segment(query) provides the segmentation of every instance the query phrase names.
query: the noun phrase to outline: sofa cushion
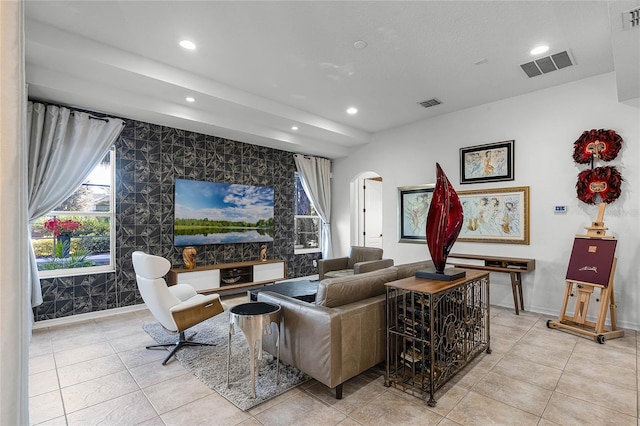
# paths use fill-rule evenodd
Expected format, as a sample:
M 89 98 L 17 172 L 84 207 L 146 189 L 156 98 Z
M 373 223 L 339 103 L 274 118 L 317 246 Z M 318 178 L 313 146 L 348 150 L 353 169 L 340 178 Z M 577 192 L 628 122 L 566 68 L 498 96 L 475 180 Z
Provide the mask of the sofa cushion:
M 316 295 L 316 305 L 332 308 L 355 302 L 372 297 L 380 295 L 385 293 L 385 283 L 396 279 L 397 273 L 395 266 L 366 273 L 340 278 L 330 278 L 322 280 L 318 286 L 318 291 Z
M 416 271 L 419 270 L 429 268 L 434 266 L 432 260 L 424 260 L 426 261 L 421 261 L 400 265 L 396 265 L 397 271 L 397 279 L 403 279 L 412 276 L 414 276 Z
M 345 269 L 341 270 L 336 270 L 327 272 L 324 274 L 324 278 L 341 278 L 354 275 L 354 269 Z

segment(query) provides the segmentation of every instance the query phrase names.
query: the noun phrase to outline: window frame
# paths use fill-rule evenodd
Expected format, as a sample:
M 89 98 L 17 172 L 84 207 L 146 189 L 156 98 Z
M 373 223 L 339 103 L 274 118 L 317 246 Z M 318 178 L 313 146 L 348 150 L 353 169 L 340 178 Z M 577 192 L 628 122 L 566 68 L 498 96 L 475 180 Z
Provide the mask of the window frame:
M 61 269 L 45 270 L 39 270 L 38 275 L 40 279 L 63 277 L 95 274 L 115 272 L 115 219 L 115 198 L 115 179 L 116 157 L 115 146 L 109 150 L 110 168 L 110 181 L 109 212 L 99 211 L 80 211 L 76 212 L 68 211 L 60 211 L 54 210 L 49 212 L 44 216 L 54 216 L 61 218 L 72 216 L 101 217 L 109 217 L 109 237 L 110 241 L 109 264 L 105 265 Z
M 294 241 L 298 240 L 297 235 L 297 219 L 303 219 L 307 218 L 316 219 L 319 221 L 318 232 L 317 231 L 318 248 L 296 248 L 296 244 L 294 243 L 294 255 L 314 253 L 322 253 L 322 218 L 318 214 L 314 215 L 294 215 L 294 225 L 295 239 Z M 314 211 L 318 212 L 311 200 L 306 192 L 303 187 L 303 191 Z M 295 180 L 300 179 L 298 171 L 294 172 L 294 192 L 296 187 Z M 294 206 L 295 209 L 294 212 L 297 211 L 297 206 Z M 296 205 L 297 203 L 297 195 L 295 198 Z

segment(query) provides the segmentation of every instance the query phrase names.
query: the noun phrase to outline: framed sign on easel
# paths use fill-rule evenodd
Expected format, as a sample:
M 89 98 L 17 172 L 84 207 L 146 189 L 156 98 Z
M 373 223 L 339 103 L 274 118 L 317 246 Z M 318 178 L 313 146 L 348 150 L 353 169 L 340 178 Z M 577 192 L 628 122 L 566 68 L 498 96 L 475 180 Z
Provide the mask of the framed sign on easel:
M 587 234 L 578 234 L 575 238 L 565 280 L 566 284 L 562 308 L 558 321 L 547 321 L 547 327 L 552 328 L 558 328 L 589 336 L 599 343 L 604 343 L 606 339 L 618 338 L 624 335 L 624 330 L 617 330 L 616 319 L 616 307 L 614 297 L 614 277 L 617 260 L 614 253 L 618 241 L 612 236 L 607 236 L 603 221 L 605 205 L 603 202 L 600 206 L 597 220 L 590 227 L 586 227 Z M 587 320 L 587 313 L 591 296 L 597 288 L 600 293 L 598 300 L 600 305 L 596 322 Z M 566 314 L 570 299 L 577 294 L 573 315 Z M 610 315 L 611 330 L 604 329 L 608 311 Z

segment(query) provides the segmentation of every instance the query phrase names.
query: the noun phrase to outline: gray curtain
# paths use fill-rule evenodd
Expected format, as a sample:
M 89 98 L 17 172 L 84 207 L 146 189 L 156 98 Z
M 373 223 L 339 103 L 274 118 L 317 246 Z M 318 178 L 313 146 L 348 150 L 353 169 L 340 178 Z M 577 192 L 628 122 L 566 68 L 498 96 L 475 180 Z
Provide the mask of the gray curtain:
M 332 257 L 331 229 L 330 228 L 331 223 L 330 219 L 331 209 L 331 164 L 330 160 L 322 158 L 305 156 L 298 154 L 294 154 L 294 160 L 305 191 L 312 202 L 322 221 L 322 244 L 321 248 L 323 258 L 327 259 Z
M 55 208 L 75 191 L 107 153 L 123 129 L 124 122 L 119 119 L 94 117 L 89 114 L 53 105 L 44 105 L 40 103 L 28 102 L 27 109 L 26 137 L 28 144 L 28 221 L 35 220 Z M 31 244 L 30 263 L 31 301 L 33 307 L 43 303 L 35 255 Z

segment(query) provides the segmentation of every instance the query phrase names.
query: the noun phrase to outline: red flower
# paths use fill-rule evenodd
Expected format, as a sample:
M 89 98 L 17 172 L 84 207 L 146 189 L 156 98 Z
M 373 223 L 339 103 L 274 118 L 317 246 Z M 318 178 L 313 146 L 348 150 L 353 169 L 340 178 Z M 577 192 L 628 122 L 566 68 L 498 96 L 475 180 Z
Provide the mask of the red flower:
M 83 225 L 81 223 L 70 219 L 66 220 L 61 220 L 54 217 L 44 222 L 43 227 L 48 230 L 53 232 L 54 236 L 69 235 L 77 229 Z

